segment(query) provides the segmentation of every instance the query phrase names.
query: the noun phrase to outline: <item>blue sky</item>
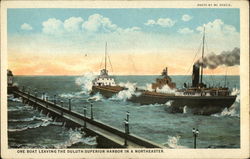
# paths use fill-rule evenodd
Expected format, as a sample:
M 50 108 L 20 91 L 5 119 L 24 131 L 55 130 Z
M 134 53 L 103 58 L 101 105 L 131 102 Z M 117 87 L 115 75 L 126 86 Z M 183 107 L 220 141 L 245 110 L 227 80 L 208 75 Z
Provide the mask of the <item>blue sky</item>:
M 154 8 L 118 9 L 53 9 L 8 9 L 7 21 L 8 37 L 8 55 L 10 68 L 20 70 L 31 70 L 30 73 L 36 73 L 33 68 L 39 68 L 37 74 L 50 74 L 52 70 L 59 69 L 53 73 L 62 72 L 68 72 L 68 74 L 83 72 L 90 70 L 97 70 L 104 51 L 105 42 L 108 42 L 108 50 L 112 57 L 117 70 L 118 74 L 139 74 L 136 72 L 131 71 L 131 59 L 134 59 L 137 68 L 148 68 L 141 71 L 145 74 L 158 74 L 161 69 L 168 65 L 175 74 L 180 74 L 193 62 L 194 54 L 200 46 L 204 25 L 206 29 L 206 54 L 211 53 L 219 54 L 223 51 L 228 51 L 232 50 L 236 47 L 240 47 L 240 14 L 239 9 L 213 9 L 209 8 L 195 9 Z M 44 62 L 52 59 L 57 59 L 52 61 L 53 65 L 48 67 Z M 237 68 L 233 67 L 233 74 L 237 74 Z M 88 60 L 83 59 L 82 55 L 88 55 Z M 217 69 L 217 73 L 222 73 L 221 70 Z M 62 67 L 68 70 L 60 71 Z M 79 61 L 75 61 L 79 57 Z M 22 61 L 29 61 L 25 63 Z M 122 62 L 124 66 L 120 65 Z
M 42 22 L 50 18 L 54 18 L 62 20 L 68 19 L 70 17 L 81 17 L 86 20 L 90 15 L 97 13 L 109 18 L 113 23 L 123 28 L 137 26 L 148 32 L 153 31 L 168 31 L 170 32 L 178 30 L 181 27 L 187 27 L 195 29 L 196 27 L 207 23 L 216 19 L 221 19 L 225 23 L 234 26 L 238 32 L 240 28 L 239 24 L 239 9 L 176 9 L 146 9 L 8 9 L 8 33 L 21 33 L 20 26 L 24 23 L 29 23 L 33 28 L 32 32 L 41 32 L 42 28 Z M 159 27 L 149 27 L 143 24 L 149 19 L 154 19 L 163 18 L 165 17 L 170 18 L 177 21 L 175 27 L 170 28 L 166 29 Z M 184 13 L 193 17 L 189 22 L 185 22 L 181 20 Z

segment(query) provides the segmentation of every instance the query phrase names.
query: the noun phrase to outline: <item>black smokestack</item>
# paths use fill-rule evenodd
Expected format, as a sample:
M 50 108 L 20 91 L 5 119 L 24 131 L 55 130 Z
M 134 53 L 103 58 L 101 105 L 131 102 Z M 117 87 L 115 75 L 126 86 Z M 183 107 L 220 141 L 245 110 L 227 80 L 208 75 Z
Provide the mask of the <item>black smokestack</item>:
M 192 87 L 198 87 L 199 82 L 199 78 L 200 74 L 199 76 L 200 69 L 199 65 L 195 64 L 193 66 L 192 83 Z
M 207 56 L 203 58 L 203 68 L 205 68 L 207 67 L 211 69 L 214 69 L 221 65 L 229 66 L 233 66 L 241 64 L 240 63 L 240 49 L 236 47 L 231 51 L 223 51 L 221 54 L 217 55 L 214 53 L 213 52 L 211 53 Z M 202 64 L 202 60 L 199 60 L 195 63 L 198 64 L 200 67 Z

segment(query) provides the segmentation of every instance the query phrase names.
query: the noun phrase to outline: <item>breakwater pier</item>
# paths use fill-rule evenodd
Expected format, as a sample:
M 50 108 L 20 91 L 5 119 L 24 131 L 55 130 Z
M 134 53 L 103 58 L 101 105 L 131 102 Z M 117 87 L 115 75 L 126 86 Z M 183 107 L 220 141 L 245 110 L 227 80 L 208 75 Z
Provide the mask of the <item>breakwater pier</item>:
M 153 142 L 130 133 L 129 126 L 129 114 L 127 114 L 127 119 L 124 120 L 124 130 L 120 130 L 116 128 L 95 119 L 94 120 L 92 105 L 90 111 L 91 111 L 90 116 L 85 115 L 88 110 L 83 105 L 84 113 L 82 114 L 71 110 L 71 101 L 69 98 L 68 104 L 68 108 L 66 108 L 61 105 L 54 100 L 49 100 L 44 94 L 42 97 L 38 97 L 36 93 L 32 94 L 24 90 L 25 89 L 21 90 L 17 88 L 9 88 L 8 91 L 16 97 L 21 98 L 23 103 L 31 106 L 38 110 L 41 110 L 43 113 L 48 115 L 57 121 L 62 121 L 66 127 L 79 128 L 83 131 L 90 135 L 94 135 L 97 136 L 97 142 L 99 148 L 164 148 L 164 146 Z

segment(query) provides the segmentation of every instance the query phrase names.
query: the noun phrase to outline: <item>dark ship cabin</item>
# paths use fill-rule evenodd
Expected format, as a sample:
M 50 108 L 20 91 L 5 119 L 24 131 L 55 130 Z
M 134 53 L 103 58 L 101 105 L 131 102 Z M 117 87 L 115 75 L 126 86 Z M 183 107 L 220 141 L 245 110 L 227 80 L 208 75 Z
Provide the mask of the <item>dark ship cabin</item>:
M 168 71 L 167 66 L 163 71 L 161 75 L 161 77 L 164 77 L 162 78 L 158 78 L 156 79 L 156 83 L 152 83 L 152 89 L 156 90 L 157 88 L 161 89 L 164 85 L 168 85 L 169 87 L 169 88 L 173 89 L 176 88 L 176 85 L 173 81 L 172 83 L 172 79 L 168 76 Z

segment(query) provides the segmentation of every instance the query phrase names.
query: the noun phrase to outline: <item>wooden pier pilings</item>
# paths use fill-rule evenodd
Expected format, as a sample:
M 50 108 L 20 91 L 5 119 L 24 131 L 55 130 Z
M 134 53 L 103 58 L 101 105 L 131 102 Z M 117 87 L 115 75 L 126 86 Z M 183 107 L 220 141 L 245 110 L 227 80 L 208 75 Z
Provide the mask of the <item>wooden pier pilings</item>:
M 130 133 L 122 131 L 109 125 L 105 124 L 100 121 L 98 121 L 86 116 L 71 110 L 71 108 L 67 109 L 59 105 L 59 103 L 48 101 L 43 95 L 43 98 L 40 98 L 35 95 L 32 95 L 26 92 L 17 89 L 12 91 L 13 95 L 17 97 L 21 97 L 23 102 L 36 108 L 43 111 L 43 113 L 47 114 L 58 121 L 63 121 L 66 127 L 80 127 L 88 134 L 92 135 L 96 135 L 97 137 L 98 148 L 164 148 L 164 146 L 147 140 Z

